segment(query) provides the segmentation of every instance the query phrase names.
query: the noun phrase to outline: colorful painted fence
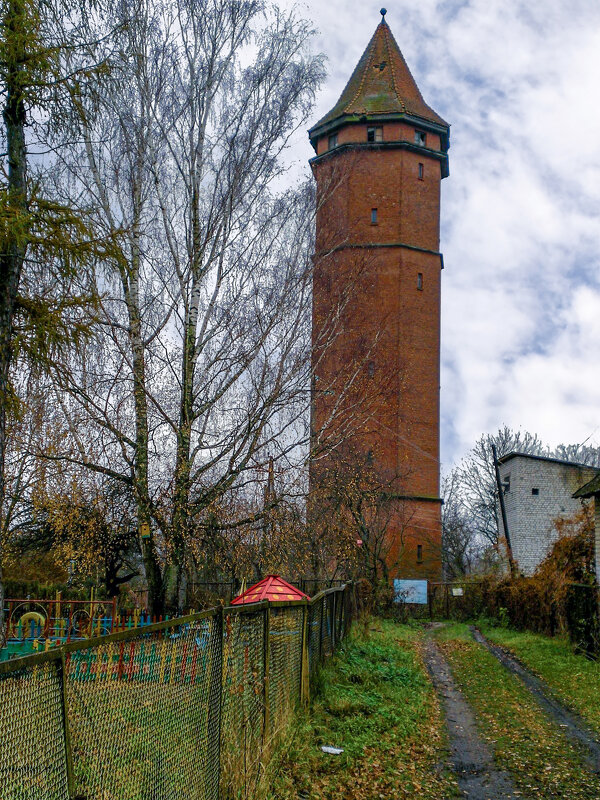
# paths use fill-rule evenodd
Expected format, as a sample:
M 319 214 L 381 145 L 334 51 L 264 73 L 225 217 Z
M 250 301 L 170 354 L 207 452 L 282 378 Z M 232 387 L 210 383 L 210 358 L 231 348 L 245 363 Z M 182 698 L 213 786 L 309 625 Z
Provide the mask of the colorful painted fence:
M 145 627 L 67 644 L 55 650 L 0 664 L 0 800 L 163 800 L 221 800 L 253 797 L 274 741 L 286 726 L 298 703 L 308 699 L 311 677 L 321 661 L 335 649 L 349 629 L 353 605 L 350 585 L 322 592 L 310 601 L 262 603 L 211 610 Z
M 26 598 L 5 600 L 4 618 L 5 623 L 0 635 L 0 661 L 41 651 L 76 640 L 106 635 L 129 629 L 142 627 L 163 621 L 162 617 L 153 619 L 145 610 L 135 609 L 130 612 L 118 611 L 116 597 L 111 600 L 44 600 Z

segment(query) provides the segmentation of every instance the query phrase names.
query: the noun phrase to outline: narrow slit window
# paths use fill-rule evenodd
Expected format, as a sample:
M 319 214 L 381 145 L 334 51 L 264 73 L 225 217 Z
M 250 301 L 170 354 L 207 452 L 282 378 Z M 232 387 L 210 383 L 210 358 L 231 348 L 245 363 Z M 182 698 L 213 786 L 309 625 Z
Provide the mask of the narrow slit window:
M 378 212 L 377 208 L 372 208 L 371 211 L 371 224 L 377 224 L 378 220 Z
M 333 134 L 329 135 L 328 142 L 328 148 L 331 149 L 337 147 L 338 143 L 338 136 L 336 132 L 335 134 Z
M 418 166 L 418 176 L 419 180 L 424 180 L 424 167 L 423 163 L 419 163 Z
M 420 291 L 424 290 L 423 289 L 423 273 L 418 273 L 417 278 L 417 289 Z
M 418 544 L 420 545 L 417 545 L 417 562 L 420 563 L 421 563 L 423 559 L 422 556 L 422 545 Z
M 424 146 L 426 145 L 426 133 L 421 131 L 415 131 L 415 142 L 417 145 Z
M 367 142 L 379 142 L 383 141 L 383 132 L 382 127 L 367 127 Z

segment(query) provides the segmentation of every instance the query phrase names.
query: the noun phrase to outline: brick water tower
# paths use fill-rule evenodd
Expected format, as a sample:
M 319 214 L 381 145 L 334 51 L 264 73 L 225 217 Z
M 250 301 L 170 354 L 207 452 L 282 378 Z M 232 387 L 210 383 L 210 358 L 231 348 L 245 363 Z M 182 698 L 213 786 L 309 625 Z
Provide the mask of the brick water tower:
M 373 475 L 380 484 L 379 536 L 386 539 L 381 551 L 390 577 L 441 579 L 441 505 L 439 483 L 440 284 L 443 261 L 439 248 L 440 182 L 448 173 L 449 125 L 426 104 L 385 19 L 384 8 L 381 21 L 335 107 L 308 131 L 316 156 L 310 161 L 317 184 L 317 220 L 313 304 L 313 381 L 311 491 L 333 492 L 336 480 L 349 486 L 361 470 L 368 476 L 365 490 L 373 501 Z

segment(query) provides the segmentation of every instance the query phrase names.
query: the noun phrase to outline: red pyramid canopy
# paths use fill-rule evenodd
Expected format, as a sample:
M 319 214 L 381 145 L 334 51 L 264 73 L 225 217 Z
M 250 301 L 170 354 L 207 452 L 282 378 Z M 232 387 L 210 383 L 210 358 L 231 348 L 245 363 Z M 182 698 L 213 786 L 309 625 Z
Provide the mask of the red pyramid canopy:
M 310 599 L 308 595 L 276 575 L 269 575 L 257 583 L 250 587 L 242 594 L 232 600 L 232 605 L 253 603 L 265 600 L 274 601 L 282 601 Z

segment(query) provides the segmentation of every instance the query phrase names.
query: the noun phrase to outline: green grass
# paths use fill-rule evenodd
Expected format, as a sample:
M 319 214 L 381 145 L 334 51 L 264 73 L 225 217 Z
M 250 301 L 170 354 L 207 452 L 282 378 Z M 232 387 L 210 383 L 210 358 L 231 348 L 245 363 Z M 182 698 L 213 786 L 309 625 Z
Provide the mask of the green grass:
M 566 638 L 558 637 L 553 638 L 541 635 L 482 625 L 481 630 L 492 641 L 512 651 L 524 665 L 545 681 L 558 699 L 581 715 L 599 735 L 600 733 L 600 662 L 590 661 L 580 654 L 576 654 Z
M 579 751 L 566 739 L 560 728 L 545 715 L 523 684 L 504 668 L 495 657 L 481 646 L 464 638 L 464 629 L 458 628 L 459 638 L 453 640 L 444 634 L 439 636 L 441 646 L 450 664 L 454 678 L 476 715 L 481 732 L 493 746 L 497 765 L 511 772 L 515 783 L 525 796 L 538 799 L 561 798 L 565 800 L 588 800 L 600 797 L 600 780 L 583 765 Z
M 270 800 L 334 800 L 377 800 L 384 798 L 420 797 L 426 800 L 439 800 L 458 796 L 455 781 L 440 767 L 446 756 L 441 715 L 434 691 L 426 675 L 419 651 L 423 630 L 376 619 L 371 625 L 366 638 L 356 631 L 347 646 L 321 671 L 319 693 L 313 699 L 309 713 L 302 714 L 294 727 L 282 753 L 269 796 Z M 338 756 L 324 754 L 320 749 L 321 745 L 332 745 L 344 748 L 344 753 Z

